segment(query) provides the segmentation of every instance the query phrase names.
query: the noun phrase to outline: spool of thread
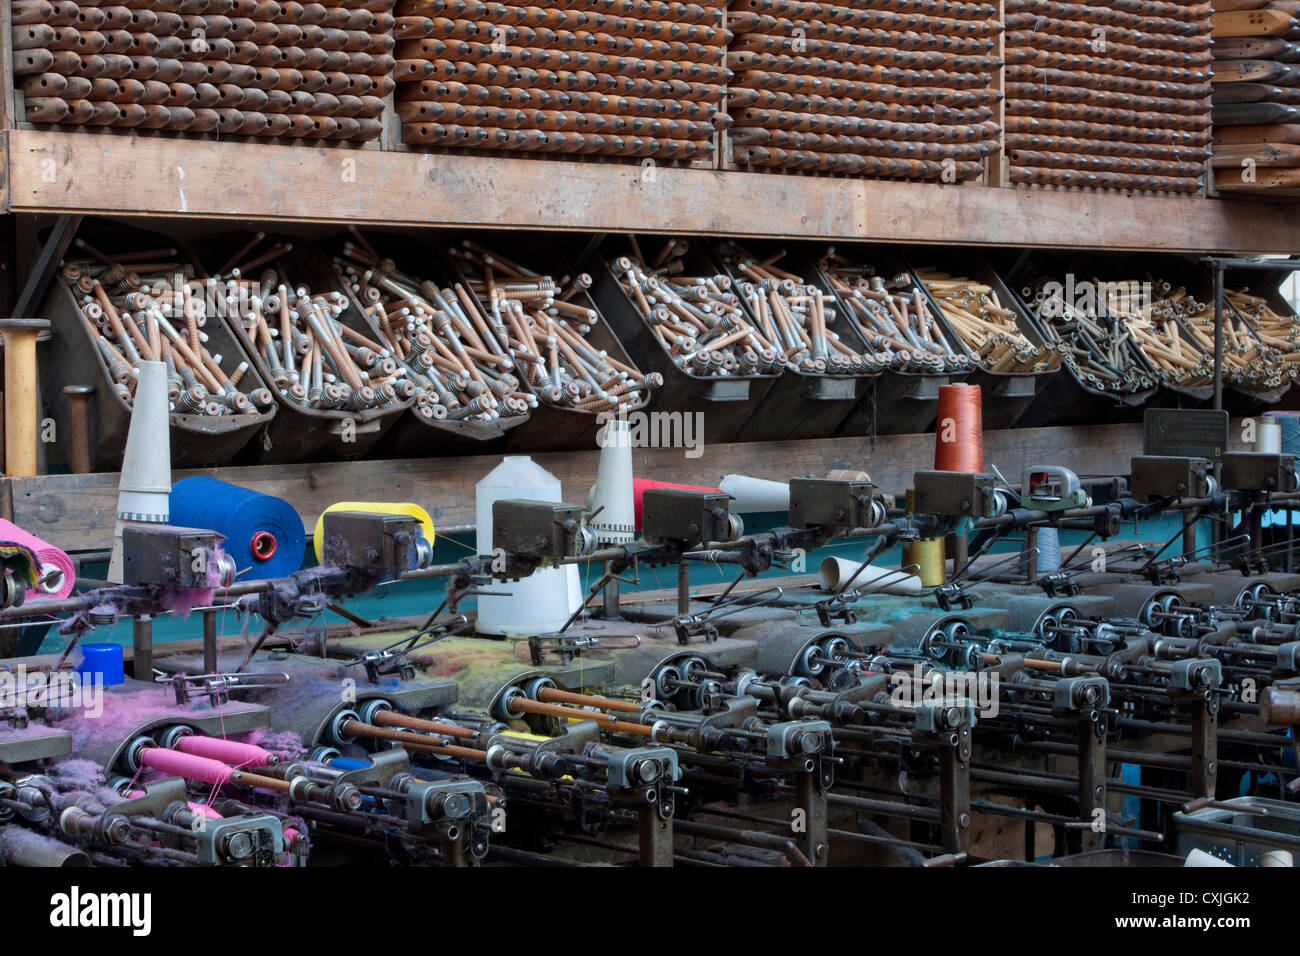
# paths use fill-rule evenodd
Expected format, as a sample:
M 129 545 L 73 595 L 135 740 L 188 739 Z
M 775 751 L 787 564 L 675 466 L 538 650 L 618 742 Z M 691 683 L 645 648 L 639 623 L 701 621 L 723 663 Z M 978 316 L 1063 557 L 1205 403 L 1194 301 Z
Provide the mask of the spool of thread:
M 914 564 L 919 566 L 918 575 L 923 587 L 936 587 L 946 583 L 945 551 L 943 538 L 936 538 L 905 542 L 903 549 L 903 562 L 905 566 Z
M 1300 412 L 1285 411 L 1271 413 L 1271 417 L 1278 422 L 1281 433 L 1281 449 L 1283 453 L 1300 455 Z
M 1061 564 L 1061 557 L 1059 531 L 1053 527 L 1040 527 L 1037 531 L 1037 544 L 1038 552 L 1036 560 L 1036 569 L 1039 574 L 1045 574 L 1057 571 Z
M 368 512 L 410 516 L 419 522 L 426 540 L 432 545 L 435 539 L 435 529 L 433 520 L 425 509 L 412 503 L 372 502 L 359 502 L 345 501 L 335 503 L 326 508 L 315 524 L 313 535 L 314 551 L 318 562 L 323 559 L 324 527 L 324 516 L 332 512 L 341 511 Z
M 1263 854 L 1260 858 L 1260 863 L 1261 867 L 1273 868 L 1278 867 L 1294 867 L 1293 853 L 1285 850 L 1273 850 Z
M 258 746 L 220 738 L 196 735 L 188 735 L 178 738 L 173 749 L 184 753 L 220 761 L 239 767 L 264 767 L 277 762 L 276 756 Z
M 171 491 L 171 521 L 173 525 L 214 530 L 225 536 L 224 549 L 234 558 L 241 580 L 252 580 L 287 576 L 301 568 L 305 545 L 305 536 L 302 520 L 292 506 L 281 499 L 205 476 L 195 476 L 176 482 Z
M 1271 416 L 1261 416 L 1257 425 L 1255 446 L 1253 450 L 1260 453 L 1278 454 L 1282 452 L 1282 430 L 1279 421 Z
M 74 669 L 83 682 L 94 682 L 96 675 L 100 676 L 103 686 L 116 686 L 124 683 L 124 661 L 123 648 L 120 644 L 102 643 L 84 643 L 80 645 L 81 659 Z
M 163 748 L 151 748 L 141 751 L 140 761 L 143 766 L 160 772 L 210 784 L 216 786 L 229 783 L 232 768 L 219 761 Z
M 721 489 L 645 479 L 633 478 L 634 511 L 636 528 L 640 529 L 642 525 L 642 496 L 645 491 L 658 488 L 671 488 L 717 492 Z
M 955 384 L 940 386 L 936 427 L 935 470 L 978 473 L 984 471 L 982 428 L 981 388 L 974 385 Z
M 74 588 L 76 575 L 74 564 L 66 552 L 27 532 L 11 522 L 0 518 L 0 539 L 28 547 L 36 553 L 41 563 L 40 576 L 42 583 L 26 592 L 26 601 L 34 598 L 61 599 L 68 597 Z

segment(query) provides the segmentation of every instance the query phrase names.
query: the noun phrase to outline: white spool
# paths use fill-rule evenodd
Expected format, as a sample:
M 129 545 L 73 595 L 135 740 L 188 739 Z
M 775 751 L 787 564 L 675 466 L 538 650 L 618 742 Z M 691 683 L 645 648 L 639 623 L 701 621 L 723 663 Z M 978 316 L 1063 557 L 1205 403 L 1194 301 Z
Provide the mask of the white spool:
M 1257 425 L 1255 451 L 1259 453 L 1267 453 L 1276 454 L 1281 453 L 1281 426 L 1277 419 L 1270 416 L 1261 416 Z
M 1261 867 L 1293 867 L 1294 865 L 1292 852 L 1284 850 L 1275 850 L 1265 853 L 1260 859 Z

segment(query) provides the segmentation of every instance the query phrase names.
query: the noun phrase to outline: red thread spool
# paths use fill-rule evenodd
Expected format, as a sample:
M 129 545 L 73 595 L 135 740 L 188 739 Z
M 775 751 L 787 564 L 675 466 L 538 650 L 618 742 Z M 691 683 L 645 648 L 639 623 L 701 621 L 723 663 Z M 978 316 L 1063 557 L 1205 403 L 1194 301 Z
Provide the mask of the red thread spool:
M 984 472 L 982 425 L 981 390 L 979 386 L 960 384 L 940 386 L 936 429 L 935 470 L 974 473 Z

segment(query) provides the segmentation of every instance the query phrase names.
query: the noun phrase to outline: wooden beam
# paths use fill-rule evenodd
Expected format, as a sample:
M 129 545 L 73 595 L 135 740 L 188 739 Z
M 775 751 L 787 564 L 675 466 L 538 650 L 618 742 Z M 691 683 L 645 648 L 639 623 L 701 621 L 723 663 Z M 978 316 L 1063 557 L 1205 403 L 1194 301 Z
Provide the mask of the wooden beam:
M 452 458 L 281 465 L 174 472 L 173 479 L 203 473 L 287 500 L 299 513 L 309 531 L 326 505 L 343 500 L 413 501 L 429 509 L 439 529 L 471 526 L 475 519 L 474 484 L 501 461 L 497 455 Z M 695 458 L 691 448 L 634 448 L 634 474 L 645 478 L 692 484 L 715 485 L 726 474 L 736 473 L 775 480 L 845 468 L 866 469 L 883 490 L 902 496 L 915 471 L 932 467 L 935 437 L 928 434 L 849 438 L 704 446 Z M 56 475 L 0 480 L 0 501 L 11 500 L 15 524 L 66 550 L 101 550 L 111 546 L 119 476 L 115 473 Z M 984 437 L 986 463 L 999 468 L 1009 481 L 1018 481 L 1024 467 L 1051 462 L 1072 467 L 1082 476 L 1128 474 L 1130 457 L 1141 453 L 1142 433 L 1140 424 L 990 431 Z M 593 451 L 534 454 L 533 459 L 561 479 L 564 499 L 584 503 L 596 476 L 599 452 Z
M 1300 246 L 1300 220 L 1292 205 L 1024 188 L 992 188 L 661 167 L 651 179 L 636 165 L 280 145 L 24 129 L 6 132 L 9 209 L 17 213 L 75 212 L 106 215 L 335 223 L 656 232 L 895 242 L 1240 253 L 1290 253 Z

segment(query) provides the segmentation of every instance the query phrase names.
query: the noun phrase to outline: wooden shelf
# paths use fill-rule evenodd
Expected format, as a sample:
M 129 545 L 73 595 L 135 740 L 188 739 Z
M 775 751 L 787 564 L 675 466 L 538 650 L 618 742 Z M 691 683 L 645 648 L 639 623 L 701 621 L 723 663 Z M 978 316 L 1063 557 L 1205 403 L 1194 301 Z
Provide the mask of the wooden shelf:
M 500 455 L 220 468 L 173 473 L 173 480 L 202 473 L 285 499 L 299 512 L 309 533 L 324 506 L 340 500 L 375 500 L 376 489 L 383 489 L 382 500 L 415 502 L 427 508 L 440 531 L 463 530 L 475 521 L 475 483 L 500 462 Z M 688 457 L 682 448 L 634 449 L 634 470 L 639 477 L 690 484 L 711 484 L 732 473 L 775 480 L 845 468 L 865 469 L 882 489 L 901 498 L 916 471 L 932 467 L 935 437 L 932 433 L 877 437 L 706 445 L 698 457 Z M 102 550 L 111 547 L 119 477 L 117 473 L 0 478 L 0 515 L 66 551 Z M 1127 474 L 1132 456 L 1142 453 L 1141 424 L 1110 425 L 989 431 L 984 434 L 985 460 L 1015 482 L 1026 468 L 1048 462 L 1074 468 L 1082 476 Z M 561 480 L 565 500 L 583 503 L 596 479 L 599 451 L 536 453 L 532 458 Z
M 229 219 L 271 223 L 379 224 L 404 227 L 459 226 L 773 236 L 810 239 L 1227 253 L 1292 253 L 1300 248 L 1300 220 L 1294 206 L 1246 201 L 1075 191 L 907 183 L 660 167 L 649 177 L 640 165 L 263 144 L 23 128 L 5 132 L 4 204 L 12 213 L 75 213 L 135 217 Z

